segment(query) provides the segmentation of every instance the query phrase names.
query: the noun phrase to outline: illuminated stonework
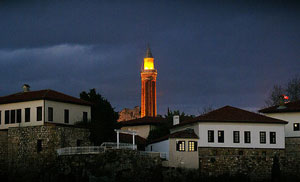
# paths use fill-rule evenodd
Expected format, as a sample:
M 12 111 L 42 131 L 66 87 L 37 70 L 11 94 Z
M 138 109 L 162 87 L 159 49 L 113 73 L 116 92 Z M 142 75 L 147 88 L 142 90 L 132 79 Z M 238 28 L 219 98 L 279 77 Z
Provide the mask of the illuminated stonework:
M 154 118 L 157 114 L 156 99 L 156 83 L 157 71 L 154 67 L 154 59 L 152 55 L 149 47 L 148 46 L 146 56 L 144 59 L 144 64 L 143 69 L 141 72 L 141 84 L 142 82 L 141 91 L 141 117 L 149 116 Z

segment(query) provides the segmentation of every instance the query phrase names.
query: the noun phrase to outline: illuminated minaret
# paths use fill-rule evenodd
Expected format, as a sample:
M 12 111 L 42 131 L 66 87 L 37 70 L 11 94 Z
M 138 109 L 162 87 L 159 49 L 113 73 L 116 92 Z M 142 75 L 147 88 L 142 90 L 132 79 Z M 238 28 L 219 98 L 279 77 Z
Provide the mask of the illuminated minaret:
M 149 116 L 154 117 L 157 115 L 156 100 L 156 83 L 157 71 L 154 67 L 154 59 L 151 52 L 151 51 L 148 45 L 147 49 L 146 56 L 144 59 L 144 64 L 143 68 L 141 72 L 141 84 L 142 82 L 141 91 L 141 117 Z

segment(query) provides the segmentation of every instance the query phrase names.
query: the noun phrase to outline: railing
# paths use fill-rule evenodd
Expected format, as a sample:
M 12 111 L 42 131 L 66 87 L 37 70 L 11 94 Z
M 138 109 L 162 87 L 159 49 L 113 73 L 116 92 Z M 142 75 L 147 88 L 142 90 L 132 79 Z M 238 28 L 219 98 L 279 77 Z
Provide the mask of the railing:
M 100 145 L 102 146 L 94 146 L 76 147 L 69 147 L 58 149 L 57 150 L 58 155 L 66 155 L 85 154 L 98 154 L 104 152 L 108 149 L 120 149 L 135 150 L 137 149 L 137 146 L 135 145 L 124 143 L 119 143 L 119 148 L 118 148 L 117 143 L 109 142 L 105 142 Z
M 104 152 L 105 152 L 105 148 L 100 146 L 89 146 L 85 147 L 70 147 L 58 149 L 57 150 L 58 155 L 66 155 L 83 154 L 98 154 Z
M 111 142 L 105 142 L 101 144 L 101 147 L 103 147 L 107 149 L 118 149 L 117 143 Z M 129 149 L 133 150 L 131 149 L 135 150 L 137 149 L 137 145 L 135 145 L 127 143 L 119 143 L 119 149 Z
M 110 142 L 106 142 L 99 146 L 95 146 L 75 147 L 69 147 L 57 149 L 58 156 L 59 155 L 68 155 L 87 154 L 97 154 L 105 152 L 107 150 L 113 149 L 117 149 L 117 144 L 115 143 Z M 161 152 L 143 151 L 138 151 L 139 155 L 143 155 L 153 157 L 160 157 L 161 159 L 165 159 L 167 158 L 167 154 L 165 152 Z M 119 145 L 119 149 L 136 150 L 137 146 L 135 145 L 124 143 L 120 143 Z
M 167 157 L 167 156 L 166 152 L 159 152 L 145 151 L 139 151 L 139 154 L 142 155 L 153 157 L 160 157 L 162 159 L 166 159 Z

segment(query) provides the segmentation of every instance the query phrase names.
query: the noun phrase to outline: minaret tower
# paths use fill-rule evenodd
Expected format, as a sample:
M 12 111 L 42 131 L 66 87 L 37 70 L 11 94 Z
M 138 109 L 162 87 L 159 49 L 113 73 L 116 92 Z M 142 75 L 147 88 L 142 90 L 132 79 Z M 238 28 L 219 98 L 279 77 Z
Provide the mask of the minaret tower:
M 144 59 L 144 63 L 143 68 L 141 71 L 141 84 L 142 82 L 141 89 L 141 117 L 149 116 L 154 118 L 157 114 L 156 99 L 156 83 L 157 71 L 154 67 L 154 59 L 151 52 L 151 51 L 148 45 L 146 53 L 146 57 Z

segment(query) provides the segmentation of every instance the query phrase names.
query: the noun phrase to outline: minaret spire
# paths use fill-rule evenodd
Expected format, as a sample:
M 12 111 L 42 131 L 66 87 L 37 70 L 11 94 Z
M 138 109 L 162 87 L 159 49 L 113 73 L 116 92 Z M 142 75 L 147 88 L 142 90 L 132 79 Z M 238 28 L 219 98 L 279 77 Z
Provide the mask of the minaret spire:
M 147 58 L 153 58 L 152 54 L 149 43 L 147 44 L 146 57 Z
M 141 117 L 145 117 L 146 116 L 151 117 L 155 117 L 157 114 L 156 99 L 156 83 L 157 71 L 154 66 L 154 59 L 151 52 L 149 44 L 147 44 L 147 48 L 146 55 L 144 59 L 144 63 L 143 68 L 141 72 L 141 83 L 142 81 L 141 90 Z

